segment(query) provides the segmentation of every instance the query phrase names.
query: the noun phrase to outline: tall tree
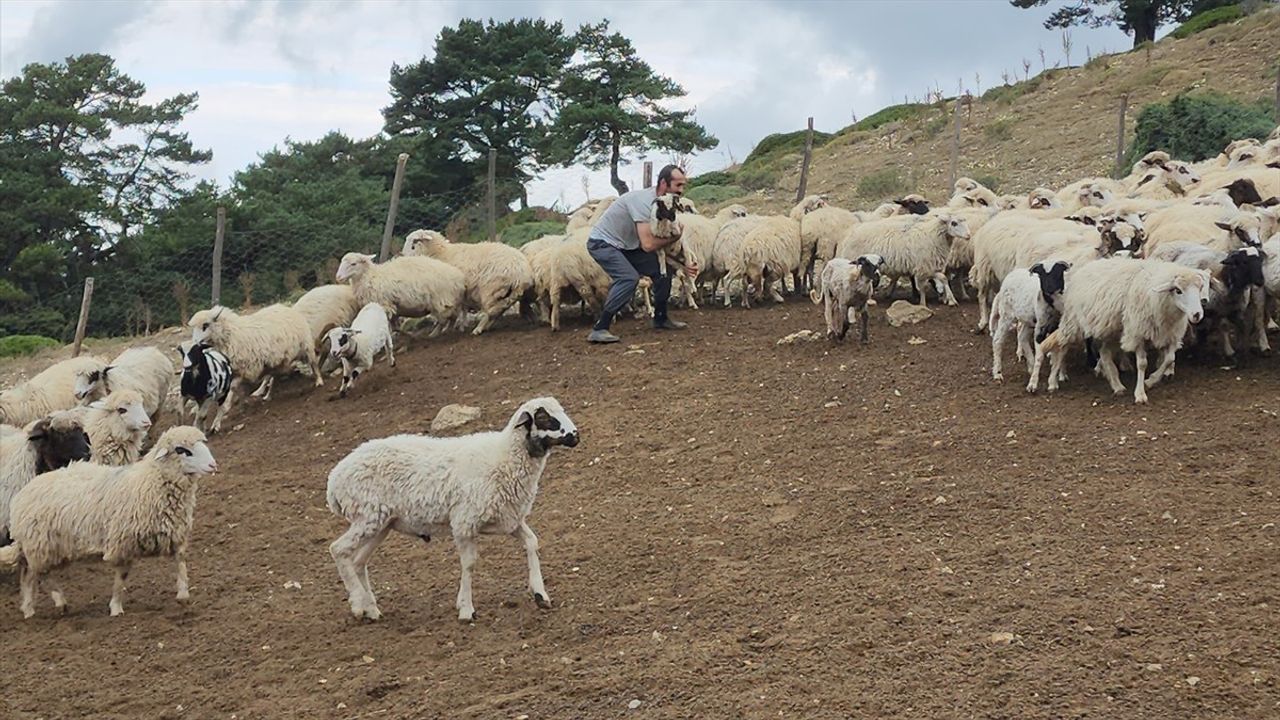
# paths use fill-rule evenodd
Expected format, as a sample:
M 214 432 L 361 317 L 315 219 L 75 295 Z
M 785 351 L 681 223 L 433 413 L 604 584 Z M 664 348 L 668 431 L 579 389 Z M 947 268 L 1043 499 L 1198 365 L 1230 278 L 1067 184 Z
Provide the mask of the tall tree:
M 1233 3 L 1238 0 L 1071 0 L 1067 5 L 1056 10 L 1044 23 L 1045 28 L 1066 28 L 1078 25 L 1087 25 L 1094 28 L 1115 24 L 1122 30 L 1133 35 L 1135 48 L 1144 42 L 1153 41 L 1158 28 L 1173 22 L 1182 22 L 1195 14 L 1211 8 Z M 1046 5 L 1050 0 L 1010 0 L 1011 4 L 1024 9 Z
M 563 105 L 551 130 L 551 157 L 558 163 L 566 165 L 581 161 L 594 170 L 609 165 L 611 185 L 621 194 L 629 190 L 617 173 L 623 151 L 643 152 L 654 149 L 667 150 L 683 154 L 714 147 L 719 142 L 693 120 L 693 110 L 672 110 L 663 106 L 662 101 L 685 96 L 685 91 L 672 80 L 654 72 L 650 65 L 638 57 L 632 43 L 620 33 L 610 33 L 608 21 L 593 25 L 583 25 L 574 37 L 581 56 L 559 85 Z
M 454 143 L 460 158 L 477 165 L 477 178 L 486 173 L 488 150 L 496 149 L 498 178 L 523 183 L 546 164 L 542 159 L 554 91 L 573 53 L 573 46 L 559 22 L 523 19 L 500 22 L 463 19 L 456 28 L 445 28 L 436 39 L 434 56 L 406 66 L 392 65 L 390 80 L 392 104 L 383 110 L 387 134 L 428 135 L 439 141 Z

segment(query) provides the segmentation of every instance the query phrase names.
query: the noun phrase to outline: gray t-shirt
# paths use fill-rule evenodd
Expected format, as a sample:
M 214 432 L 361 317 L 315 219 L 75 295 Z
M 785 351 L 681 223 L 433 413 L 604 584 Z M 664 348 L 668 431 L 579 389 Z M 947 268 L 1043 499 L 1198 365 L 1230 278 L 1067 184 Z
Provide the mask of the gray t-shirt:
M 604 213 L 589 234 L 589 238 L 600 240 L 622 250 L 632 250 L 640 248 L 640 240 L 636 228 L 637 222 L 647 222 L 650 218 L 652 205 L 656 197 L 656 188 L 649 188 L 631 191 L 620 196 Z

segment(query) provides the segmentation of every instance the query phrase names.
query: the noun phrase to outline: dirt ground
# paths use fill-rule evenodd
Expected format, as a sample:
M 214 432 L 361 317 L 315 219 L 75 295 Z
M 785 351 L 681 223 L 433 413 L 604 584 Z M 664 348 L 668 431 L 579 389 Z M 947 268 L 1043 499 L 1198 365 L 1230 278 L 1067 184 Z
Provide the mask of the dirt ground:
M 133 572 L 124 617 L 108 618 L 109 571 L 91 562 L 66 571 L 70 615 L 57 619 L 46 596 L 34 620 L 20 620 L 13 577 L 0 575 L 0 673 L 0 716 L 8 718 L 766 718 L 1263 718 L 1280 716 L 1280 569 L 1279 518 L 1280 357 L 1258 360 L 1242 371 L 1180 359 L 1176 378 L 1153 389 L 1151 406 L 1137 407 L 1079 368 L 1058 396 L 1026 396 L 1019 367 L 1007 365 L 1005 385 L 990 381 L 988 339 L 971 335 L 975 306 L 944 310 L 923 325 L 893 330 L 877 312 L 870 345 L 774 344 L 783 335 L 820 324 L 820 311 L 805 301 L 781 306 L 681 313 L 694 327 L 683 334 L 659 334 L 627 321 L 623 346 L 587 347 L 580 324 L 558 334 L 506 325 L 489 335 L 416 342 L 394 371 L 378 366 L 346 402 L 325 402 L 337 383 L 315 393 L 303 380 L 280 385 L 271 404 L 245 404 L 211 445 L 224 471 L 202 484 L 191 570 L 193 603 L 179 606 L 168 561 L 145 560 Z M 459 566 L 450 541 L 389 538 L 370 565 L 384 619 L 374 624 L 352 621 L 326 545 L 345 528 L 324 505 L 325 474 L 362 440 L 425 429 L 440 406 L 456 401 L 482 407 L 481 427 L 501 426 L 520 401 L 542 394 L 557 395 L 584 432 L 581 446 L 552 456 L 532 518 L 554 609 L 540 611 L 526 595 L 523 549 L 509 537 L 485 539 L 476 576 L 477 623 L 465 627 L 454 620 Z

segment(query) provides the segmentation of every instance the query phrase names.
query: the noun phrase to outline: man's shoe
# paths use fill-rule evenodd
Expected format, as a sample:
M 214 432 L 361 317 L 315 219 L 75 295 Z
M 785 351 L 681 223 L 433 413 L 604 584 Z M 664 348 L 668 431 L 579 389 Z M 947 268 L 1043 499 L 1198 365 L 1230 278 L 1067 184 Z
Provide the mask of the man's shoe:
M 588 337 L 588 342 L 600 344 L 616 343 L 620 341 L 620 337 L 614 335 L 607 330 L 592 330 Z
M 659 330 L 681 330 L 687 328 L 687 323 L 666 318 L 660 321 L 653 321 L 653 328 Z

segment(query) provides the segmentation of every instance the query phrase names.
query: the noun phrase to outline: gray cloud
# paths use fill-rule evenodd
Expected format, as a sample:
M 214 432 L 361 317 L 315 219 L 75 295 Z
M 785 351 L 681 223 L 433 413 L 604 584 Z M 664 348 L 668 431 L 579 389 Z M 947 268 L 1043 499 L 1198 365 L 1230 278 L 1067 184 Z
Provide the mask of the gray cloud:
M 157 8 L 157 3 L 150 0 L 125 1 L 117 0 L 103 0 L 99 2 L 76 2 L 72 0 L 62 0 L 39 8 L 34 14 L 29 32 L 4 53 L 6 73 L 13 72 L 26 63 L 60 61 L 71 55 L 98 52 L 110 53 L 122 44 L 128 42 L 128 31 L 142 21 Z

